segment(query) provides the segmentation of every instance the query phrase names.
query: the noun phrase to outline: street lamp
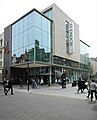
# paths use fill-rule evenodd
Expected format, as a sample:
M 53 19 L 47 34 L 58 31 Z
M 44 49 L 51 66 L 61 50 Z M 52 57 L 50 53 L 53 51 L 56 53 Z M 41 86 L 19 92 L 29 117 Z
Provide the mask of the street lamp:
M 28 92 L 29 90 L 29 63 L 28 61 L 27 65 L 28 77 L 28 82 L 27 80 L 28 86 Z

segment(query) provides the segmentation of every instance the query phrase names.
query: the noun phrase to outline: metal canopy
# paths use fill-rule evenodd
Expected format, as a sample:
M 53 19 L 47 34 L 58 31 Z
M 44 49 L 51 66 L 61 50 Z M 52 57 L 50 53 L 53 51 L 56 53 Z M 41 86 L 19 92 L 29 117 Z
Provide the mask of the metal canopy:
M 29 68 L 41 67 L 52 66 L 50 64 L 46 63 L 46 64 L 38 62 L 36 63 L 37 62 L 33 63 L 35 62 L 31 63 L 20 63 L 12 65 L 9 67 L 20 68 L 27 68 L 29 64 Z

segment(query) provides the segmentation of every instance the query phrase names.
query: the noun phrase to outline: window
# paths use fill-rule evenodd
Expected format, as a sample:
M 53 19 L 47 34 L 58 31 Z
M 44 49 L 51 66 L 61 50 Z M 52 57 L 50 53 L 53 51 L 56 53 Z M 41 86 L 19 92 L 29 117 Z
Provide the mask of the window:
M 2 62 L 0 62 L 0 68 L 2 68 Z
M 2 47 L 3 38 L 2 40 L 1 38 L 0 43 L 0 47 Z
M 52 8 L 43 13 L 45 16 L 52 20 Z
M 2 51 L 0 51 L 0 58 L 2 58 Z

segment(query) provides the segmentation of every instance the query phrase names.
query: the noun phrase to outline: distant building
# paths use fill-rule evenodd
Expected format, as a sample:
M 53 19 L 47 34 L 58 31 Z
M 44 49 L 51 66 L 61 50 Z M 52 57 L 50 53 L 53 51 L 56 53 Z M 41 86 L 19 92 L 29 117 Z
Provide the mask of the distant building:
M 1 34 L 0 35 L 0 81 L 3 77 L 3 73 L 4 67 L 4 33 L 3 33 Z
M 66 72 L 66 76 L 69 80 L 71 82 L 74 80 L 78 80 L 78 78 L 83 75 L 82 74 L 86 77 L 89 77 L 90 70 L 89 65 L 89 46 L 83 42 L 79 40 L 79 26 L 55 4 L 53 4 L 47 8 L 41 12 L 40 12 L 35 9 L 34 9 L 30 11 L 10 25 L 4 29 L 4 37 L 5 47 L 7 42 L 7 48 L 9 51 L 5 56 L 5 65 L 8 72 L 5 76 L 9 78 L 11 77 L 15 79 L 20 77 L 25 81 L 29 78 L 33 77 L 33 78 L 37 80 L 42 78 L 45 85 L 49 80 L 51 84 L 52 83 L 53 83 L 55 79 L 60 77 L 64 70 L 64 68 Z
M 97 58 L 90 58 L 90 59 L 91 71 L 90 69 L 91 76 L 97 76 Z

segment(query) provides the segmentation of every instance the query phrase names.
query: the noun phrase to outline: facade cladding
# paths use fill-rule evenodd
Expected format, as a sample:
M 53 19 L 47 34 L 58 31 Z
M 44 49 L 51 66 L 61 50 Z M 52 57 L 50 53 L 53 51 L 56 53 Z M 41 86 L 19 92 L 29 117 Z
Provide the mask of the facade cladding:
M 15 82 L 18 82 L 18 78 L 22 78 L 25 82 L 32 77 L 36 80 L 41 79 L 41 77 L 46 85 L 49 80 L 51 82 L 49 83 L 54 83 L 56 78 L 60 78 L 63 71 L 65 68 L 67 79 L 71 82 L 74 80 L 78 80 L 79 77 L 83 75 L 85 78 L 89 77 L 89 54 L 87 49 L 89 49 L 89 46 L 85 44 L 81 41 L 79 39 L 79 29 L 78 25 L 61 10 L 54 4 L 53 4 L 40 13 L 35 9 L 34 9 L 7 27 L 4 32 L 5 32 L 4 37 L 5 35 L 5 45 L 7 40 L 8 44 L 9 42 L 10 52 L 10 53 L 5 56 L 6 70 L 7 68 L 8 72 L 5 76 L 10 78 L 14 78 Z M 81 57 L 80 54 L 80 45 L 81 47 L 81 53 Z M 81 59 L 81 64 L 80 62 Z

